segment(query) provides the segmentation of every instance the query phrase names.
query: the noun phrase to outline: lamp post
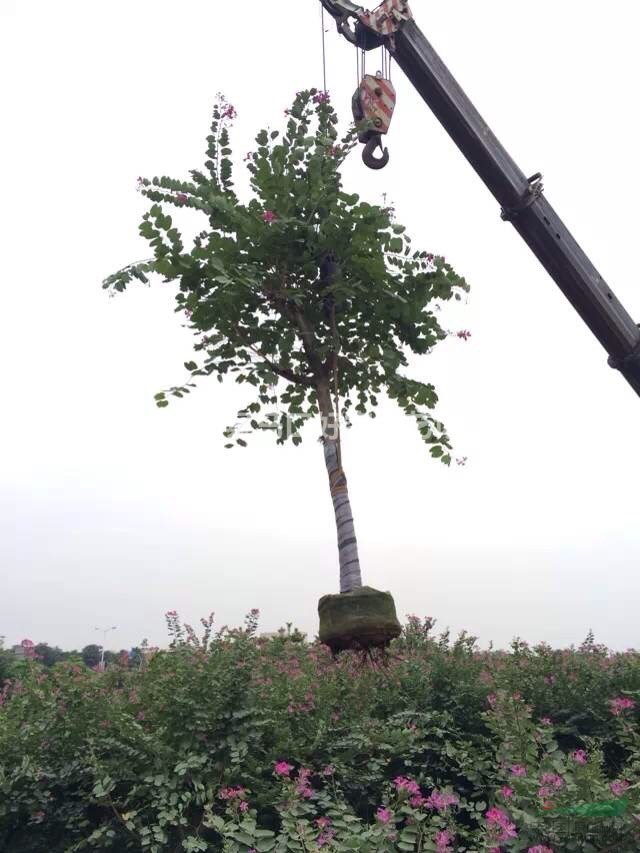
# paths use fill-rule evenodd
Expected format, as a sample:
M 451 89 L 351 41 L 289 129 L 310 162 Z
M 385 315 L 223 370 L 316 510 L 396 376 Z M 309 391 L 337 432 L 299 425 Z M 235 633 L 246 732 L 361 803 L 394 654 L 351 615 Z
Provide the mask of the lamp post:
M 109 632 L 117 629 L 117 626 L 113 626 L 105 628 L 96 627 L 95 630 L 103 633 L 103 643 L 101 649 L 100 670 L 104 671 L 105 667 L 104 660 L 106 636 Z

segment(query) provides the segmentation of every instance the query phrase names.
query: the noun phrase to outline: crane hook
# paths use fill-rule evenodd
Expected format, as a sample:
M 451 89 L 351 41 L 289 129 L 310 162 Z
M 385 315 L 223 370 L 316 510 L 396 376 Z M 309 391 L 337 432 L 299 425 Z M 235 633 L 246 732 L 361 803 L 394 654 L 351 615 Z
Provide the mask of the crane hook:
M 389 161 L 389 153 L 387 147 L 383 148 L 381 134 L 375 134 L 365 144 L 362 154 L 363 161 L 368 168 L 376 170 L 384 168 Z M 374 152 L 377 147 L 381 148 L 382 154 L 380 157 L 375 157 Z

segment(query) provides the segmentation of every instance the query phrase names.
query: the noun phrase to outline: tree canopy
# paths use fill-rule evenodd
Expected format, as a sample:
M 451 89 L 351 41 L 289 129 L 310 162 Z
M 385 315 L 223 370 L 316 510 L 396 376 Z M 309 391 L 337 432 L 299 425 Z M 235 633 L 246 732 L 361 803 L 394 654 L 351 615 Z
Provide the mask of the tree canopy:
M 140 232 L 154 250 L 151 258 L 125 267 L 104 280 L 104 287 L 122 292 L 131 281 L 149 282 L 153 274 L 177 284 L 176 311 L 185 316 L 196 337 L 197 360 L 186 362 L 189 380 L 155 394 L 159 408 L 190 392 L 199 377 L 214 375 L 252 386 L 251 397 L 226 432 L 229 447 L 246 444 L 239 431 L 274 429 L 278 441 L 301 442 L 300 429 L 307 418 L 319 414 L 318 383 L 330 384 L 347 426 L 352 411 L 374 417 L 380 394 L 384 391 L 405 413 L 414 417 L 432 455 L 449 464 L 451 444 L 444 425 L 431 415 L 438 399 L 434 385 L 407 377 L 408 355 L 427 353 L 446 336 L 437 316 L 441 304 L 469 288 L 444 259 L 414 247 L 404 227 L 395 220 L 393 208 L 369 203 L 344 190 L 340 168 L 358 141 L 354 127 L 340 137 L 338 119 L 327 94 L 313 89 L 299 92 L 287 114 L 285 132 L 261 130 L 256 137 L 256 149 L 244 158 L 250 175 L 251 197 L 243 201 L 236 192 L 229 130 L 236 110 L 220 96 L 214 108 L 204 171 L 192 170 L 188 181 L 164 177 L 139 178 L 140 191 L 152 204 L 141 220 Z M 171 206 L 200 213 L 204 226 L 189 246 L 168 210 Z M 323 279 L 321 268 L 329 260 L 336 273 Z

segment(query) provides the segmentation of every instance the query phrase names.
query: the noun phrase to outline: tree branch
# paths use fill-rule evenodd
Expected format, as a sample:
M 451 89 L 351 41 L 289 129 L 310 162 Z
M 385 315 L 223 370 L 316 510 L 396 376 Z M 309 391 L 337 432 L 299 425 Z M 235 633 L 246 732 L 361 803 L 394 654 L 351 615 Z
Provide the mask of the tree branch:
M 316 342 L 314 330 L 307 320 L 303 313 L 294 305 L 286 303 L 284 309 L 286 315 L 295 325 L 300 333 L 300 337 L 307 359 L 316 379 L 324 375 L 324 367 L 316 351 L 315 346 Z
M 302 385 L 309 387 L 315 387 L 314 378 L 298 374 L 294 371 L 274 363 L 263 354 L 246 338 L 246 334 L 243 329 L 239 328 L 237 330 L 241 337 L 245 340 L 245 344 L 254 354 L 258 356 L 271 371 L 285 379 L 295 384 Z

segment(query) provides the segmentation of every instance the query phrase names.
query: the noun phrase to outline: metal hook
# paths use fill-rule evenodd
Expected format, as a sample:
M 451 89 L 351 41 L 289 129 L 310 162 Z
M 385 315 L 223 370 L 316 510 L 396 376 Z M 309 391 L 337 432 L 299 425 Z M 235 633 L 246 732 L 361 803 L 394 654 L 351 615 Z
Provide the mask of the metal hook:
M 376 170 L 384 168 L 389 161 L 389 153 L 387 147 L 383 148 L 381 134 L 374 134 L 366 143 L 362 153 L 362 157 L 363 161 L 368 168 Z M 379 157 L 374 156 L 374 151 L 378 146 L 381 150 L 383 154 Z

